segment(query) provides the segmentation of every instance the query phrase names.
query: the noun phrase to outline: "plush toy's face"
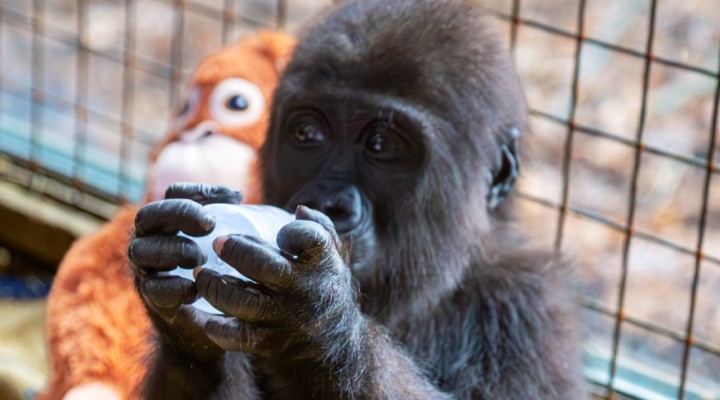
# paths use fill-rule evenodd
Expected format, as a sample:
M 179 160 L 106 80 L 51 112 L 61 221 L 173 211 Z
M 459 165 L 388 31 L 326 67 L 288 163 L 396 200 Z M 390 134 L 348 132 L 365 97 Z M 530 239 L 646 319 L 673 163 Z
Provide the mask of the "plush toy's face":
M 154 162 L 148 186 L 148 200 L 157 200 L 163 197 L 165 189 L 174 182 L 188 181 L 230 186 L 243 189 L 247 201 L 256 202 L 260 197 L 256 181 L 255 164 L 256 151 L 264 141 L 271 97 L 280 75 L 279 71 L 285 59 L 289 57 L 293 42 L 289 37 L 278 33 L 265 33 L 241 41 L 210 56 L 198 66 L 176 113 L 176 117 L 171 130 L 154 155 Z
M 181 181 L 203 182 L 218 185 L 226 185 L 247 188 L 255 158 L 255 145 L 240 140 L 232 135 L 234 131 L 246 129 L 257 126 L 266 113 L 267 102 L 258 86 L 248 80 L 236 77 L 229 77 L 213 85 L 196 85 L 192 86 L 185 102 L 179 113 L 176 124 L 177 139 L 164 147 L 157 157 L 153 170 L 153 200 L 162 198 L 165 189 L 174 182 Z

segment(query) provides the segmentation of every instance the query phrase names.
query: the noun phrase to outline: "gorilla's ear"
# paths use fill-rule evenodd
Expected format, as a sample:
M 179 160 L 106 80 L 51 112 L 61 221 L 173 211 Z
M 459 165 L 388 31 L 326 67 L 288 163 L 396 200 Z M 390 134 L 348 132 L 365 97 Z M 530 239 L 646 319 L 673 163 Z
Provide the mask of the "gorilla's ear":
M 502 144 L 498 155 L 499 161 L 492 173 L 492 181 L 488 195 L 488 207 L 492 209 L 496 207 L 506 199 L 510 193 L 516 181 L 519 174 L 519 167 L 517 158 L 519 135 L 519 130 L 513 127 L 510 131 L 510 144 Z

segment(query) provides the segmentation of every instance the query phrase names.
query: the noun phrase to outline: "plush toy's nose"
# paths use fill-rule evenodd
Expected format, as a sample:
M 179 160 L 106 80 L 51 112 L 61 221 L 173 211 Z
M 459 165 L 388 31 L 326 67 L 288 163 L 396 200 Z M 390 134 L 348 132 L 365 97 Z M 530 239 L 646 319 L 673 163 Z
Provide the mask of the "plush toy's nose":
M 207 120 L 199 123 L 193 127 L 182 132 L 179 136 L 179 140 L 183 142 L 195 142 L 201 140 L 201 139 L 218 133 L 219 131 L 219 127 L 217 123 L 213 121 Z

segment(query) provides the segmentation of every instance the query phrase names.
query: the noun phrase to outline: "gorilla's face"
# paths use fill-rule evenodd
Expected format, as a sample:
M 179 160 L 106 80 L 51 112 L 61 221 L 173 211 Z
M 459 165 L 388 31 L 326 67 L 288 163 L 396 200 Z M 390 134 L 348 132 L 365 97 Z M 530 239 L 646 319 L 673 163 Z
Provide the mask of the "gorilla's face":
M 471 22 L 482 17 L 470 2 L 457 3 L 462 12 L 436 1 L 420 2 L 408 1 L 403 7 L 380 0 L 368 3 L 361 1 L 340 9 L 304 34 L 274 93 L 267 141 L 259 153 L 265 202 L 291 209 L 302 203 L 330 215 L 339 233 L 349 240 L 354 270 L 361 285 L 381 285 L 390 280 L 403 281 L 406 289 L 410 278 L 416 287 L 448 275 L 450 261 L 468 257 L 468 248 L 478 248 L 477 240 L 491 230 L 488 214 L 509 192 L 516 174 L 517 128 L 523 128 L 525 111 L 522 94 L 509 62 L 498 41 Z M 384 10 L 375 18 L 367 18 L 362 11 L 367 5 Z
M 277 185 L 269 200 L 292 211 L 300 204 L 322 211 L 332 219 L 339 234 L 348 239 L 352 247 L 351 260 L 355 270 L 360 269 L 375 251 L 388 227 L 390 213 L 393 205 L 411 193 L 423 170 L 425 150 L 419 125 L 412 117 L 397 107 L 372 101 L 362 101 L 328 97 L 285 102 L 277 115 L 272 137 L 271 160 L 264 165 L 273 171 Z M 356 254 L 363 254 L 362 260 L 357 259 Z

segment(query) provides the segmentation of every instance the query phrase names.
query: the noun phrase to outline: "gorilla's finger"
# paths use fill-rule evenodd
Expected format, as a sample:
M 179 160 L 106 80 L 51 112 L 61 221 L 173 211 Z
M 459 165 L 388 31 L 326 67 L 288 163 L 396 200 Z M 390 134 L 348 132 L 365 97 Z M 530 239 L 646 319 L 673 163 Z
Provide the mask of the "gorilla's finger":
M 330 233 L 337 236 L 333 221 L 325 214 L 317 210 L 308 207 L 303 205 L 299 205 L 296 209 L 295 214 L 297 220 L 303 220 L 312 221 L 318 223 Z
M 149 307 L 164 319 L 169 320 L 174 319 L 180 307 L 184 304 L 189 304 L 193 302 L 198 298 L 198 294 L 194 284 L 192 281 L 176 276 L 167 276 L 163 277 L 147 277 L 141 280 L 140 285 L 140 292 Z
M 175 183 L 168 187 L 165 193 L 165 199 L 188 199 L 204 205 L 216 203 L 235 204 L 240 204 L 243 197 L 242 192 L 226 186 L 220 186 L 182 182 L 180 183 Z
M 175 332 L 182 332 L 182 336 L 188 339 L 183 342 L 183 346 L 187 346 L 188 351 L 201 359 L 214 359 L 221 356 L 225 351 L 217 346 L 207 335 L 205 331 L 205 326 L 211 314 L 202 311 L 191 305 L 181 305 L 171 323 Z
M 148 237 L 139 237 L 132 240 L 128 248 L 128 257 L 135 267 L 142 270 L 157 271 L 168 271 L 173 269 L 178 266 L 185 268 L 192 268 L 204 264 L 207 260 L 207 256 L 195 242 L 188 238 L 180 236 L 150 236 Z
M 337 246 L 341 246 L 341 241 L 333 222 L 327 215 L 317 210 L 307 207 L 303 205 L 299 205 L 295 211 L 296 220 L 305 220 L 315 222 L 322 226 L 331 236 Z
M 280 250 L 296 257 L 300 264 L 304 264 L 313 265 L 329 256 L 337 244 L 334 234 L 321 225 L 312 221 L 304 220 L 297 220 L 285 226 L 279 232 L 277 238 L 277 243 Z
M 262 293 L 253 287 L 252 283 L 246 282 L 226 276 L 221 275 L 209 269 L 197 269 L 194 273 L 198 294 L 203 297 L 214 307 L 226 315 L 235 317 L 241 320 L 251 322 L 276 320 L 279 316 L 279 308 L 271 296 Z
M 233 318 L 210 316 L 205 325 L 205 329 L 207 336 L 221 348 L 227 351 L 238 351 L 250 353 L 261 354 L 265 353 L 264 344 L 271 332 L 266 328 L 259 328 L 248 322 L 243 322 Z
M 294 276 L 290 262 L 269 244 L 253 236 L 241 235 L 231 235 L 217 237 L 213 243 L 213 248 L 219 257 L 243 275 L 273 290 L 277 290 L 290 287 L 294 282 Z
M 205 235 L 212 231 L 215 225 L 214 217 L 206 213 L 203 207 L 199 203 L 186 199 L 170 199 L 150 203 L 144 206 L 139 210 L 135 220 L 136 236 L 144 236 L 157 233 L 162 234 L 174 234 L 181 231 L 190 236 L 200 236 Z

